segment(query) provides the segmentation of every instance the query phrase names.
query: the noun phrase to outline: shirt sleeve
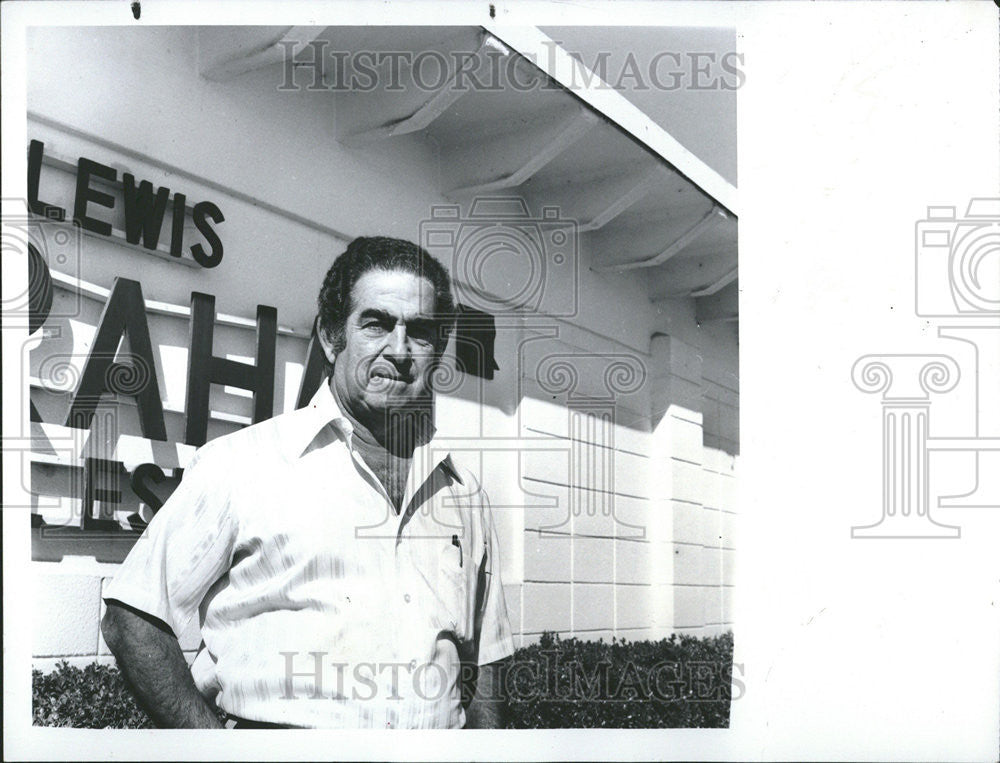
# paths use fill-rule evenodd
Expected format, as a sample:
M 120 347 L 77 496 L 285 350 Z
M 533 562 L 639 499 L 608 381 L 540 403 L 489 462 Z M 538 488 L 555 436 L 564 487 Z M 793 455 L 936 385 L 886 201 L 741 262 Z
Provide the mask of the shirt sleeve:
M 486 552 L 483 580 L 485 588 L 480 611 L 476 614 L 481 618 L 478 633 L 478 665 L 485 665 L 502 659 L 514 653 L 514 642 L 506 605 L 500 572 L 499 543 L 490 506 L 484 491 L 483 494 L 483 527 Z
M 213 442 L 197 451 L 175 491 L 153 518 L 128 555 L 104 593 L 104 600 L 115 600 L 163 620 L 179 636 L 197 613 L 207 591 L 230 567 L 236 539 L 236 524 L 231 511 L 230 478 L 233 466 L 226 463 Z

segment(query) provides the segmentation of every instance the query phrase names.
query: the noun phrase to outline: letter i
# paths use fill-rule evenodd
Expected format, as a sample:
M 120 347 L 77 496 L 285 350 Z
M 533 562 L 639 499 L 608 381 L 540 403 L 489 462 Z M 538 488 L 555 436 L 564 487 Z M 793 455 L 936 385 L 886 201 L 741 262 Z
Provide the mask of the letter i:
M 186 196 L 181 193 L 175 193 L 173 201 L 172 226 L 170 250 L 170 254 L 175 257 L 182 257 L 183 234 L 186 210 Z

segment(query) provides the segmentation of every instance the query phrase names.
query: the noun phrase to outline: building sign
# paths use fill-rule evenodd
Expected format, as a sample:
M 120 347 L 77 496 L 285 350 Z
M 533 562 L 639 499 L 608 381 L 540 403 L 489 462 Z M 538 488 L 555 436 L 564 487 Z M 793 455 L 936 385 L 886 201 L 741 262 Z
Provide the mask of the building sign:
M 221 263 L 224 251 L 223 243 L 213 224 L 222 223 L 225 219 L 219 207 L 211 201 L 199 201 L 188 210 L 186 196 L 163 186 L 155 188 L 149 180 L 136 181 L 135 175 L 124 171 L 119 182 L 117 169 L 81 156 L 76 164 L 76 183 L 72 218 L 85 231 L 107 237 L 112 237 L 113 228 L 100 209 L 114 210 L 116 202 L 115 195 L 100 189 L 101 185 L 120 190 L 125 223 L 124 235 L 126 242 L 156 252 L 162 238 L 169 236 L 169 254 L 177 259 L 185 255 L 184 230 L 189 213 L 194 226 L 205 240 L 208 250 L 199 241 L 186 248 L 196 263 L 205 268 L 213 268 Z M 33 214 L 61 221 L 66 219 L 66 209 L 41 200 L 39 184 L 44 154 L 44 142 L 32 140 L 29 147 L 28 166 L 28 207 Z M 169 234 L 165 235 L 164 227 L 168 205 L 170 210 Z
M 56 425 L 82 431 L 91 430 L 100 405 L 116 395 L 134 399 L 143 440 L 165 442 L 167 437 L 156 359 L 151 341 L 141 283 L 127 278 L 116 278 L 101 314 L 64 421 L 45 421 L 33 403 L 30 416 L 34 425 Z M 277 309 L 263 304 L 257 307 L 256 356 L 252 364 L 217 356 L 213 341 L 216 317 L 214 296 L 192 291 L 191 300 L 185 418 L 185 452 L 189 454 L 207 440 L 210 389 L 213 383 L 250 391 L 253 401 L 253 424 L 273 416 Z M 183 472 L 183 459 L 176 463 L 142 463 L 127 469 L 122 461 L 94 457 L 84 451 L 79 454 L 83 482 L 71 483 L 71 498 L 82 498 L 78 525 L 45 530 L 120 530 L 117 522 L 109 518 L 113 511 L 94 512 L 96 504 L 122 504 L 126 489 L 155 513 L 166 499 L 161 488 L 174 489 Z M 42 255 L 29 244 L 29 275 L 32 286 L 30 324 L 31 333 L 37 332 L 45 322 L 52 304 L 51 276 Z M 314 328 L 295 405 L 303 407 L 319 387 L 324 374 L 325 360 Z M 144 523 L 135 514 L 128 520 L 134 530 L 141 530 Z M 125 338 L 130 352 L 123 356 L 119 351 Z M 45 528 L 40 514 L 33 519 L 36 526 Z M 46 338 L 43 334 L 39 347 L 44 354 Z M 117 449 L 128 438 L 124 436 L 114 444 Z M 173 472 L 169 479 L 164 469 Z

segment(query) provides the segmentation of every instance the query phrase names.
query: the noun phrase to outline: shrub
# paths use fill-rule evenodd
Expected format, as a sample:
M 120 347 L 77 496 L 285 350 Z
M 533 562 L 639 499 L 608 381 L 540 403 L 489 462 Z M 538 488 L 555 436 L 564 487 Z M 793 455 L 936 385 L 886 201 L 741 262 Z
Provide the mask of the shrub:
M 504 683 L 507 690 L 510 728 L 728 728 L 732 670 L 732 633 L 714 637 L 673 636 L 659 641 L 583 641 L 544 634 L 538 644 L 517 651 L 509 664 Z
M 732 670 L 732 633 L 706 638 L 673 635 L 660 641 L 584 641 L 543 634 L 540 643 L 518 650 L 505 667 L 502 680 L 508 696 L 508 728 L 728 728 Z M 153 728 L 152 723 L 130 693 L 117 667 L 93 663 L 81 669 L 62 662 L 48 675 L 32 670 L 34 725 L 92 728 Z
M 116 667 L 91 663 L 82 669 L 63 662 L 59 663 L 54 671 L 46 674 L 32 669 L 33 709 L 33 724 L 43 726 L 63 726 L 83 728 L 153 728 L 151 721 L 132 696 Z

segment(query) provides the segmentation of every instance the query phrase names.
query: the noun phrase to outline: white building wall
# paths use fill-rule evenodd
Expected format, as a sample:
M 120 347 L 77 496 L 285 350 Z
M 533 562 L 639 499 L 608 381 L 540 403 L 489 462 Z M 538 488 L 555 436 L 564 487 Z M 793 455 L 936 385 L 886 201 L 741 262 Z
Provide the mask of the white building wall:
M 507 599 L 519 641 L 529 643 L 546 629 L 583 638 L 656 638 L 674 631 L 709 633 L 731 628 L 735 463 L 738 450 L 738 368 L 735 324 L 696 325 L 690 299 L 649 303 L 640 279 L 590 272 L 583 250 L 578 314 L 569 320 L 508 322 L 498 328 L 496 356 L 501 369 L 491 382 L 468 377 L 439 407 L 439 426 L 489 488 L 501 531 Z M 222 265 L 210 270 L 188 267 L 100 237 L 83 238 L 81 265 L 51 266 L 86 283 L 79 316 L 49 320 L 32 354 L 33 400 L 45 422 L 63 424 L 70 395 L 53 390 L 42 366 L 53 353 L 67 354 L 73 368 L 81 367 L 103 304 L 102 292 L 119 276 L 141 281 L 148 312 L 170 443 L 183 442 L 189 295 L 196 290 L 215 295 L 217 312 L 245 319 L 216 326 L 215 353 L 246 359 L 254 355 L 253 317 L 258 303 L 277 307 L 279 327 L 274 413 L 293 408 L 319 284 L 328 265 L 354 235 L 384 234 L 417 240 L 420 223 L 443 198 L 437 183 L 445 157 L 419 136 L 405 136 L 362 149 L 344 147 L 334 139 L 337 115 L 328 93 L 278 91 L 275 70 L 259 70 L 219 84 L 199 77 L 197 36 L 193 29 L 154 28 L 77 30 L 48 28 L 29 31 L 29 136 L 45 143 L 46 154 L 73 162 L 81 155 L 187 194 L 190 204 L 208 198 L 222 209 L 227 219 L 216 227 L 226 244 Z M 110 660 L 98 630 L 101 587 L 116 569 L 110 544 L 95 539 L 57 560 L 32 562 L 36 607 L 33 639 L 39 668 L 65 656 L 79 661 Z M 209 438 L 248 423 L 252 403 L 245 394 L 216 387 L 212 394 Z M 44 200 L 72 208 L 72 173 L 46 165 L 40 190 Z M 44 486 L 74 478 L 72 464 L 39 464 L 32 469 L 40 507 L 53 503 Z M 616 359 L 642 368 L 641 381 L 605 384 L 603 371 Z M 580 370 L 575 389 L 551 369 L 556 355 Z M 125 434 L 138 435 L 137 419 L 126 397 L 118 420 Z M 68 278 L 56 290 L 57 305 L 77 295 Z M 79 502 L 66 501 L 40 512 L 69 513 Z M 187 633 L 181 644 L 190 655 L 198 646 L 197 633 Z M 611 410 L 614 426 L 597 424 Z M 482 435 L 503 439 L 484 448 Z

